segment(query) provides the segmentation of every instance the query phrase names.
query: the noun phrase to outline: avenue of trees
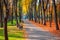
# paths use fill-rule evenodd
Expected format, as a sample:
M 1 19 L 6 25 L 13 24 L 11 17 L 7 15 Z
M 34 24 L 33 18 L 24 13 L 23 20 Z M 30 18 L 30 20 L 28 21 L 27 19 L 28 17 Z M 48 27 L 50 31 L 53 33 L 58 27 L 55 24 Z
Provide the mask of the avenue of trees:
M 54 21 L 54 22 L 56 26 L 56 30 L 59 30 L 60 20 L 60 1 L 58 0 L 57 1 L 57 2 L 54 0 L 40 0 L 38 1 L 40 2 L 36 2 L 39 0 L 32 0 L 29 2 L 27 13 L 27 15 L 29 20 L 34 21 L 37 23 L 37 22 L 42 24 L 46 26 L 47 22 L 51 23 L 50 24 L 50 28 L 53 21 Z M 12 25 L 15 18 L 16 21 L 17 28 L 20 22 L 21 22 L 22 14 L 22 5 L 20 4 L 21 2 L 21 0 L 0 0 L 0 28 L 3 28 L 4 27 L 5 40 L 8 40 L 7 25 L 8 21 L 12 21 L 11 22 Z
M 38 0 L 32 0 L 32 2 L 30 2 L 30 4 L 28 8 L 29 8 L 28 14 L 29 16 L 28 15 L 29 20 L 34 20 L 35 22 L 42 23 L 44 25 L 48 24 L 45 22 L 49 21 L 50 23 L 50 27 L 51 27 L 53 20 L 56 26 L 56 30 L 59 30 L 60 20 L 60 10 L 59 9 L 60 5 L 60 1 L 59 0 L 55 1 L 57 0 L 40 0 L 39 1 L 37 6 L 37 2 Z

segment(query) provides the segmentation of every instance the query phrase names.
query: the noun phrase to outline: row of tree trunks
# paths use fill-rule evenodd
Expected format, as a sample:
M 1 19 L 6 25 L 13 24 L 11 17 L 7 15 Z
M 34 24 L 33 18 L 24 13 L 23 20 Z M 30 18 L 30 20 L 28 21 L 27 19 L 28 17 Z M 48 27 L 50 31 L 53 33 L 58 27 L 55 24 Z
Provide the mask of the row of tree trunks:
M 55 20 L 56 29 L 59 30 L 58 21 L 57 15 L 57 11 L 56 7 L 55 0 L 52 0 L 53 4 L 54 16 L 56 18 L 52 19 L 53 15 L 52 17 L 52 12 L 50 11 L 50 1 L 48 0 L 46 1 L 46 5 L 44 4 L 45 2 L 45 0 L 39 0 L 38 10 L 37 12 L 37 7 L 36 3 L 37 5 L 37 0 L 32 1 L 35 2 L 30 4 L 34 4 L 33 7 L 33 9 L 31 8 L 28 10 L 32 10 L 30 9 L 35 10 L 33 11 L 32 11 L 29 12 L 29 17 L 30 21 L 32 17 L 30 17 L 33 15 L 34 15 L 34 20 L 35 22 L 39 22 L 39 24 L 41 20 L 42 22 L 45 26 L 47 21 L 48 22 L 47 18 L 48 20 L 49 18 L 50 26 L 51 28 L 52 20 Z M 48 12 L 46 14 L 46 10 L 47 12 L 49 10 L 49 15 Z M 30 5 L 31 6 L 32 8 L 32 5 Z M 32 12 L 32 15 L 31 14 L 31 12 Z M 34 13 L 35 14 L 33 14 L 33 13 Z M 38 14 L 37 15 L 37 13 L 38 13 Z M 49 8 L 49 9 L 48 9 L 48 8 Z

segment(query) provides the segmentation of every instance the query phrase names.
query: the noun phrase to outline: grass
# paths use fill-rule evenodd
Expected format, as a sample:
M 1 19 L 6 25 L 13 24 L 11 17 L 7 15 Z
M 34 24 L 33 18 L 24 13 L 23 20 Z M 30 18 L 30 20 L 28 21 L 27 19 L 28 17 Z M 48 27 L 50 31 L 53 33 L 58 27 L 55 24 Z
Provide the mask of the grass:
M 9 26 L 13 26 L 11 25 L 15 26 L 16 24 L 16 20 L 13 20 L 13 24 L 11 24 L 11 21 L 8 21 L 7 25 Z
M 19 30 L 16 26 L 8 26 L 8 39 L 11 40 L 24 40 L 23 35 L 24 37 L 24 31 L 23 30 Z M 4 29 L 2 28 L 0 28 L 0 40 L 4 40 Z
M 4 33 L 3 28 L 0 28 L 0 40 L 4 40 Z

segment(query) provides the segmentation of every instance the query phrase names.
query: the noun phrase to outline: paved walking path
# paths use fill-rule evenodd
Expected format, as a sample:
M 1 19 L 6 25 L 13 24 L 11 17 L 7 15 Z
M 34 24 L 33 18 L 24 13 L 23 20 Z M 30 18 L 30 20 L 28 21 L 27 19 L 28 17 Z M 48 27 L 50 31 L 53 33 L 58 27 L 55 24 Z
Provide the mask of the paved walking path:
M 60 38 L 58 37 L 53 36 L 52 34 L 47 31 L 44 30 L 35 26 L 26 20 L 24 20 L 25 25 L 25 29 L 28 35 L 27 38 L 27 40 L 60 40 Z

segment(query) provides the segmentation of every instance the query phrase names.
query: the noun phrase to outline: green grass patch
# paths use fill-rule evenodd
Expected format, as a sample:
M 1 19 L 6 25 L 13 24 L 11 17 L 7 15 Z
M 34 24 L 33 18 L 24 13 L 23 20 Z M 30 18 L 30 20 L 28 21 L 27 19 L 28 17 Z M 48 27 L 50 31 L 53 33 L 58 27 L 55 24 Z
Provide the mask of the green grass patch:
M 15 26 L 16 24 L 16 20 L 13 20 L 13 24 L 12 25 L 11 21 L 8 21 L 7 25 L 10 26 Z
M 3 28 L 0 28 L 0 40 L 4 40 L 4 32 Z
M 8 20 L 7 26 L 15 26 L 16 25 L 16 21 L 17 20 L 13 19 L 13 25 L 10 20 L 9 22 Z M 19 20 L 18 21 L 19 23 Z
M 11 40 L 24 40 L 23 35 L 24 37 L 24 33 L 22 29 L 22 31 L 20 30 L 15 26 L 8 26 L 8 39 Z M 2 28 L 0 28 L 0 40 L 4 40 L 4 29 Z

